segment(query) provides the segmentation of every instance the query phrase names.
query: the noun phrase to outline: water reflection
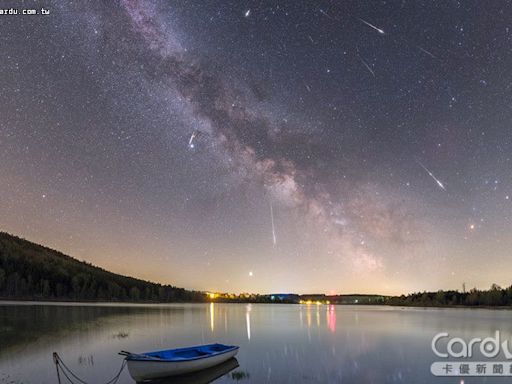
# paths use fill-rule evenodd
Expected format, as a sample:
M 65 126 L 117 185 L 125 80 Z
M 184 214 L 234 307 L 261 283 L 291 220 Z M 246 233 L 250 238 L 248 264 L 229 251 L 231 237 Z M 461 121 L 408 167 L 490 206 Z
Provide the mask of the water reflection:
M 147 308 L 136 306 L 97 306 L 57 305 L 50 303 L 46 305 L 28 305 L 24 303 L 18 305 L 14 301 L 5 306 L 0 303 L 0 357 L 12 349 L 19 350 L 43 337 L 50 340 L 54 338 L 58 339 L 70 333 L 83 331 L 96 326 L 108 317 L 114 316 L 118 317 L 127 316 L 132 316 L 145 313 Z M 124 331 L 117 329 L 111 334 L 112 338 L 126 338 L 130 335 Z
M 327 308 L 327 326 L 329 330 L 333 333 L 337 332 L 336 331 L 336 309 L 334 305 L 329 305 Z
M 449 309 L 406 309 L 400 308 L 303 305 L 186 304 L 139 306 L 99 305 L 19 305 L 0 303 L 0 383 L 13 381 L 27 383 L 54 384 L 56 379 L 51 357 L 52 351 L 58 351 L 69 367 L 87 382 L 100 383 L 113 376 L 122 361 L 117 352 L 121 350 L 141 352 L 217 342 L 239 345 L 239 369 L 215 379 L 215 383 L 229 383 L 242 379 L 251 383 L 313 383 L 433 383 L 429 365 L 436 359 L 430 349 L 431 337 L 441 331 L 466 339 L 491 335 L 499 328 L 504 338 L 512 339 L 511 311 Z M 120 377 L 119 384 L 134 384 L 126 370 Z M 441 384 L 454 382 L 436 378 L 434 382 Z M 485 382 L 474 377 L 472 384 Z
M 234 370 L 240 366 L 236 358 L 232 358 L 224 363 L 217 366 L 193 373 L 159 380 L 147 381 L 143 382 L 146 384 L 205 384 L 210 383 Z
M 213 301 L 211 304 L 210 302 L 210 328 L 212 332 L 214 331 L 214 327 L 215 313 L 215 309 Z
M 312 326 L 312 312 L 315 311 L 315 316 L 316 328 L 321 328 L 323 323 L 330 332 L 335 333 L 336 331 L 336 306 L 331 304 L 325 306 L 325 318 L 324 320 L 321 308 L 324 305 L 316 304 L 301 304 L 299 312 L 298 310 L 300 328 L 303 326 L 303 311 L 306 310 L 306 325 L 309 330 Z M 307 335 L 310 335 L 309 331 Z
M 250 340 L 251 338 L 251 321 L 250 316 L 252 308 L 252 305 L 250 304 L 249 303 L 246 307 L 246 323 L 247 335 L 247 339 Z

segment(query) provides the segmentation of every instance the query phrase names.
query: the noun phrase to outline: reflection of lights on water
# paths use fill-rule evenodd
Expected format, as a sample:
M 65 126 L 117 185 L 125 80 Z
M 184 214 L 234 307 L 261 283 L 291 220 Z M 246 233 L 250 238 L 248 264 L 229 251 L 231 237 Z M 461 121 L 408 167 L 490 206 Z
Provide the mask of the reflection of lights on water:
M 316 308 L 316 324 L 318 329 L 323 321 L 321 320 L 320 305 L 323 305 L 323 303 L 314 306 L 310 304 L 317 304 L 315 303 L 308 304 L 304 301 L 305 307 L 300 306 L 299 314 L 300 326 L 302 327 L 304 322 L 303 315 L 303 308 L 306 312 L 306 321 L 308 329 L 308 336 L 309 334 L 309 330 L 312 325 L 312 308 Z M 326 315 L 327 327 L 332 333 L 336 333 L 336 306 L 331 304 L 325 303 L 327 304 L 326 311 Z
M 327 305 L 331 304 L 330 303 L 330 301 L 328 300 L 322 302 L 322 301 L 303 300 L 299 300 L 299 304 L 304 304 L 308 306 L 313 304 L 321 306 L 320 305 L 328 304 Z
M 336 331 L 336 309 L 334 305 L 329 305 L 329 306 L 327 310 L 327 325 L 329 330 L 333 333 L 337 332 Z
M 251 303 L 246 306 L 246 319 L 247 337 L 249 341 L 251 338 L 251 334 L 250 317 L 250 313 L 252 309 Z
M 214 315 L 215 317 L 214 308 L 214 304 L 212 301 L 210 304 L 210 326 L 212 333 L 214 330 Z

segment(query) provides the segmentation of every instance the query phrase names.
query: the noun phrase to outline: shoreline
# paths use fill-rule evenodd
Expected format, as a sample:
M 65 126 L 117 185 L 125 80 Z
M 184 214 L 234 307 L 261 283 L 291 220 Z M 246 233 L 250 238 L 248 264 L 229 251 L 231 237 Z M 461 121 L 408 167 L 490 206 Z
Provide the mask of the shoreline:
M 309 304 L 285 302 L 264 302 L 242 301 L 205 301 L 201 302 L 197 301 L 154 302 L 145 302 L 117 301 L 71 300 L 46 300 L 28 299 L 0 298 L 0 304 L 11 305 L 63 305 L 68 304 L 72 305 L 101 306 L 156 306 L 182 304 L 209 304 L 213 303 L 220 304 L 268 304 L 273 305 L 278 304 L 312 306 L 316 306 L 316 303 Z M 382 303 L 376 304 L 333 303 L 329 304 L 320 304 L 323 306 L 329 305 L 340 306 L 355 306 L 359 307 L 382 306 L 393 308 L 400 308 L 404 309 L 408 308 L 423 309 L 475 309 L 498 310 L 512 310 L 512 306 L 478 306 L 456 305 L 435 306 L 433 305 L 426 306 L 412 305 L 399 305 Z

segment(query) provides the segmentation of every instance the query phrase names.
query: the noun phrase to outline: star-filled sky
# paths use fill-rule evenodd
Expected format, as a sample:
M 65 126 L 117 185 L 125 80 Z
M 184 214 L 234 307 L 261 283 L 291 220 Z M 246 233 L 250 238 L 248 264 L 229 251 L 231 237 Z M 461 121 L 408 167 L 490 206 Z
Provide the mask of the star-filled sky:
M 0 229 L 52 247 L 115 272 L 193 289 L 238 292 L 404 293 L 414 291 L 469 287 L 487 288 L 493 283 L 510 286 L 512 238 L 512 3 L 503 1 L 371 1 L 150 1 L 123 0 L 112 2 L 2 2 L 2 7 L 49 9 L 50 15 L 0 15 Z

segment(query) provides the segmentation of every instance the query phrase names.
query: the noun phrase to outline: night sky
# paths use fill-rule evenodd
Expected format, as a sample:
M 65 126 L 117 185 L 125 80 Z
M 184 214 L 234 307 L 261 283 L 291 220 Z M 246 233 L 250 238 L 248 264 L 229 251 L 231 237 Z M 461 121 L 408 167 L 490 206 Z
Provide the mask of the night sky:
M 0 229 L 49 246 L 115 272 L 188 288 L 234 292 L 394 293 L 467 287 L 487 288 L 493 283 L 509 286 L 512 263 L 512 3 L 503 1 L 379 1 L 369 2 L 353 1 L 176 1 L 148 2 L 127 0 L 112 2 L 2 2 L 3 7 L 50 9 L 50 15 L 0 16 Z

